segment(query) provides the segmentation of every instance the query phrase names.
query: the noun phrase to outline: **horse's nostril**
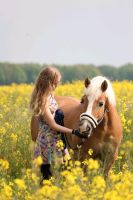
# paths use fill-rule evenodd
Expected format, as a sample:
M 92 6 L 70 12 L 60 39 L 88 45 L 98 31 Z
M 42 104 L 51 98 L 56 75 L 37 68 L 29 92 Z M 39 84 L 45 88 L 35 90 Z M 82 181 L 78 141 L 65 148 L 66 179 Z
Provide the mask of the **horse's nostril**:
M 87 131 L 90 131 L 90 126 L 87 126 Z

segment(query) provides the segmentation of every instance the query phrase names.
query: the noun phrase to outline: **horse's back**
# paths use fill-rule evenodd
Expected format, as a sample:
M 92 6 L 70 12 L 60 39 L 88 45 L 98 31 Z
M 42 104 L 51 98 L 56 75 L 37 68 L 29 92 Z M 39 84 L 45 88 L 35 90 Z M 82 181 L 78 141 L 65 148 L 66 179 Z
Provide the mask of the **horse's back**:
M 56 96 L 55 98 L 58 103 L 59 107 L 60 108 L 65 112 L 69 112 L 74 110 L 79 106 L 80 102 L 80 101 L 72 97 L 66 97 L 60 96 Z
M 77 127 L 78 121 L 79 121 L 80 109 L 80 101 L 72 97 L 67 97 L 57 96 L 55 97 L 57 102 L 58 102 L 59 108 L 63 110 L 64 116 L 64 122 L 65 126 L 69 128 L 73 128 Z
M 72 97 L 60 96 L 55 96 L 55 98 L 59 105 L 59 107 L 63 107 L 67 105 L 67 107 L 69 102 L 70 106 L 78 105 L 80 102 L 80 101 Z

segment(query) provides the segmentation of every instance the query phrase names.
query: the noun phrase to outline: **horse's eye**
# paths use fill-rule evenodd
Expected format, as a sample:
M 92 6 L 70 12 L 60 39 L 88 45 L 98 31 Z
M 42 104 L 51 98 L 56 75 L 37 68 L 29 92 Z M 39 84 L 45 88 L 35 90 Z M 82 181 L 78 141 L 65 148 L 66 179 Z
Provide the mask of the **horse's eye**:
M 104 102 L 99 102 L 99 107 L 102 107 L 104 104 Z

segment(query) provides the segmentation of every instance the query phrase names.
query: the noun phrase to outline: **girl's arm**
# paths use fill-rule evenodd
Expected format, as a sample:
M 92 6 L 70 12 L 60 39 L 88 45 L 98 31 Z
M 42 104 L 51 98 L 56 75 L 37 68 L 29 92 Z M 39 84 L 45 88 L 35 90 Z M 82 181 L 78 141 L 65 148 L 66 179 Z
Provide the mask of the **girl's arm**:
M 51 113 L 51 112 L 48 106 L 46 106 L 44 113 L 43 111 L 43 116 L 46 122 L 49 126 L 50 128 L 56 131 L 58 131 L 64 133 L 68 133 L 68 134 L 72 133 L 72 129 L 67 128 L 59 125 L 55 122 L 54 117 Z

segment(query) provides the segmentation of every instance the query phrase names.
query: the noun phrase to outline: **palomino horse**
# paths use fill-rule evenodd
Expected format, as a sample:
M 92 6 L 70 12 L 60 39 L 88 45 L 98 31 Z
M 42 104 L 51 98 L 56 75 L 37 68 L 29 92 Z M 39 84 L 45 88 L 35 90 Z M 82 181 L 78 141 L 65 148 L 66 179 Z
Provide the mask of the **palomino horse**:
M 73 129 L 79 129 L 82 134 L 88 135 L 88 139 L 81 139 L 74 135 L 70 134 L 65 134 L 66 140 L 68 144 L 68 147 L 74 149 L 76 153 L 78 150 L 77 145 L 81 145 L 80 152 L 80 159 L 81 161 L 85 160 L 88 156 L 88 150 L 91 149 L 93 150 L 92 158 L 101 160 L 104 164 L 104 175 L 107 176 L 110 169 L 116 158 L 119 146 L 121 141 L 122 135 L 122 128 L 119 116 L 116 109 L 116 105 L 114 93 L 110 82 L 106 77 L 99 76 L 92 79 L 91 81 L 87 78 L 85 81 L 85 93 L 81 101 L 71 97 L 56 97 L 59 107 L 63 110 L 64 114 L 64 123 L 66 127 Z M 35 142 L 37 135 L 37 130 L 38 126 L 37 121 L 34 116 L 32 117 L 31 124 L 31 130 L 32 138 Z

